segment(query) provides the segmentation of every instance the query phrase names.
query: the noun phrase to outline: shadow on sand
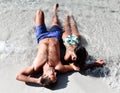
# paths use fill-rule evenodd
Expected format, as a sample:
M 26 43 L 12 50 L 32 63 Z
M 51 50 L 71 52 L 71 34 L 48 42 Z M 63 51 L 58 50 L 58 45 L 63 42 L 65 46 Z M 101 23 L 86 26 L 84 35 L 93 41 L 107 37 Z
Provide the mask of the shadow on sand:
M 93 67 L 84 71 L 80 71 L 80 74 L 87 76 L 88 74 L 89 76 L 96 77 L 96 78 L 99 78 L 99 77 L 106 77 L 106 76 L 109 76 L 110 73 L 110 69 L 106 66 L 106 62 L 105 65 L 101 67 Z M 88 60 L 89 62 L 95 62 L 97 59 L 94 58 L 94 57 L 89 55 L 89 57 Z M 88 62 L 86 61 L 86 62 Z M 87 63 L 86 63 L 87 64 Z

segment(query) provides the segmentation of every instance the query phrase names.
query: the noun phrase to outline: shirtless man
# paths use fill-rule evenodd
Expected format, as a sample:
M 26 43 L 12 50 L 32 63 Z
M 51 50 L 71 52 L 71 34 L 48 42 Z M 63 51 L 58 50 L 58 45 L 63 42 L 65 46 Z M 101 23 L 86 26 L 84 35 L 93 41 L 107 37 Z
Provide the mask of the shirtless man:
M 57 80 L 56 73 L 57 75 L 56 70 L 62 73 L 64 73 L 70 71 L 78 70 L 80 69 L 76 67 L 72 64 L 68 65 L 62 65 L 60 58 L 60 50 L 59 41 L 61 38 L 61 28 L 59 27 L 57 13 L 58 4 L 55 4 L 54 7 L 54 13 L 53 18 L 52 27 L 49 32 L 48 30 L 47 32 L 46 27 L 44 21 L 44 13 L 40 10 L 39 9 L 36 13 L 35 21 L 36 29 L 36 36 L 38 44 L 38 52 L 36 57 L 32 65 L 25 68 L 17 74 L 17 75 L 16 79 L 22 81 L 27 82 L 36 83 L 48 88 L 55 84 Z M 29 77 L 32 75 L 36 73 L 40 73 L 41 70 L 43 74 L 39 78 Z

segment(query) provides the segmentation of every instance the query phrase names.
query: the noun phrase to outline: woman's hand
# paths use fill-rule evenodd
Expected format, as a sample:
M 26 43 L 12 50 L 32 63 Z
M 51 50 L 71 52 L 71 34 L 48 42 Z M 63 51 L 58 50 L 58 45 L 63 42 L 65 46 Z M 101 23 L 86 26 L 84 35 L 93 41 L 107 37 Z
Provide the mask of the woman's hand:
M 80 71 L 80 68 L 74 65 L 74 63 L 70 63 L 70 66 L 76 71 Z
M 100 59 L 95 62 L 96 66 L 101 66 L 105 65 L 104 61 L 101 59 Z

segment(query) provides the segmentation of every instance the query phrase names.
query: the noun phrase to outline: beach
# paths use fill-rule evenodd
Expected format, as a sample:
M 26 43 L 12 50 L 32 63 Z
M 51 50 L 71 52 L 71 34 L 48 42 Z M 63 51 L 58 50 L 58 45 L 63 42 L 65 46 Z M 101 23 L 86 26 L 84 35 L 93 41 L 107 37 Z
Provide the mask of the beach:
M 97 93 L 119 93 L 120 91 L 120 42 L 120 31 L 119 33 L 120 25 L 120 0 L 62 0 L 6 0 L 0 0 L 0 89 L 1 93 L 41 93 Z M 105 66 L 87 70 L 82 72 L 78 72 L 62 74 L 59 75 L 59 80 L 55 88 L 51 89 L 47 89 L 36 85 L 32 85 L 16 80 L 16 74 L 22 69 L 29 65 L 31 65 L 37 53 L 37 46 L 35 34 L 35 28 L 34 19 L 37 8 L 43 10 L 45 15 L 45 22 L 48 29 L 50 29 L 52 21 L 53 7 L 55 3 L 59 3 L 58 14 L 61 25 L 63 30 L 63 24 L 66 14 L 73 15 L 77 24 L 78 30 L 82 37 L 81 41 L 82 45 L 86 48 L 90 56 L 91 56 L 95 59 L 101 59 L 101 58 L 105 61 L 106 65 Z

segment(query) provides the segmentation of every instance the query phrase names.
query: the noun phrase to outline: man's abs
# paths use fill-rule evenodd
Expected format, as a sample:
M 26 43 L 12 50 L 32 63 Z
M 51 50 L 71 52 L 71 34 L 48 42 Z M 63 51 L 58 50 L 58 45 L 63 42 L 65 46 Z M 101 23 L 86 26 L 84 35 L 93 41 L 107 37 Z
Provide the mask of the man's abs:
M 60 50 L 59 43 L 58 39 L 54 38 L 48 38 L 41 40 L 39 43 L 39 51 L 41 56 L 43 57 L 41 58 L 42 57 L 39 57 L 43 60 L 40 61 L 44 60 L 45 61 L 50 63 L 48 64 L 55 65 L 56 65 L 59 60 L 60 62 Z M 43 59 L 42 58 L 45 58 Z
M 57 39 L 53 38 L 51 40 L 50 38 L 48 50 L 49 55 L 48 53 L 48 58 L 50 62 L 53 62 L 53 64 L 59 64 L 57 62 L 61 61 L 60 60 L 60 52 L 59 41 Z

